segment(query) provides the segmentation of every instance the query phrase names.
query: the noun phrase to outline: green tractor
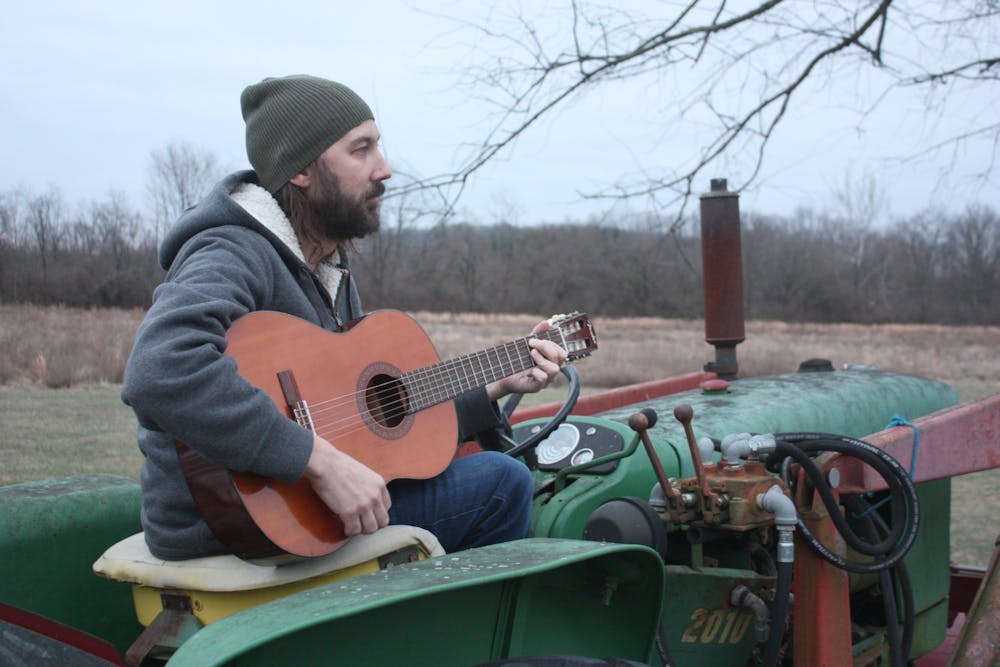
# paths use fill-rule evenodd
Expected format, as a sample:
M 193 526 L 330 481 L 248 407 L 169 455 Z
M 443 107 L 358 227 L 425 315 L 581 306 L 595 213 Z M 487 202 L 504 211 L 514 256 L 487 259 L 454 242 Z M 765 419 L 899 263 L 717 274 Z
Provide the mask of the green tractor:
M 937 381 L 871 369 L 836 370 L 827 362 L 811 359 L 790 374 L 740 379 L 734 349 L 743 338 L 738 199 L 719 182 L 702 198 L 707 340 L 716 346 L 716 360 L 698 372 L 580 397 L 577 376 L 568 366 L 569 395 L 565 403 L 518 410 L 510 403 L 506 452 L 522 458 L 536 477 L 532 538 L 458 553 L 443 553 L 432 534 L 401 525 L 354 539 L 331 554 L 312 558 L 262 561 L 229 556 L 163 563 L 150 555 L 139 532 L 139 484 L 128 478 L 97 475 L 0 487 L 0 631 L 0 663 L 7 665 L 515 665 L 801 665 L 1000 665 L 1000 598 L 996 554 L 988 569 L 956 568 L 949 558 L 951 476 L 1000 466 L 1000 394 L 960 405 L 953 389 Z

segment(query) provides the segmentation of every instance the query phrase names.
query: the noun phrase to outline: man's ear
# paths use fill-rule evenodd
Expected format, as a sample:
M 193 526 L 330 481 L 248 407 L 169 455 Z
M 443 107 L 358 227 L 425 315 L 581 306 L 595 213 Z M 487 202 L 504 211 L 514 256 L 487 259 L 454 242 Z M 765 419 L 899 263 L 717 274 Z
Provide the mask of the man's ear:
M 310 183 L 309 167 L 307 167 L 289 179 L 289 182 L 299 187 L 304 188 L 308 187 Z

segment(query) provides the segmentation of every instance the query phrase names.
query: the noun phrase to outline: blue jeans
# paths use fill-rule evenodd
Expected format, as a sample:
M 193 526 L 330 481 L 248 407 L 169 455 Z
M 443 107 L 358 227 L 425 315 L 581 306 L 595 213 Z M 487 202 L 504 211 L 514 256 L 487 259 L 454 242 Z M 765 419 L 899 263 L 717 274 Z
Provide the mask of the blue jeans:
M 444 549 L 449 552 L 527 537 L 530 530 L 533 478 L 523 463 L 498 452 L 486 451 L 457 459 L 440 475 L 426 480 L 396 479 L 387 485 L 392 501 L 389 514 L 390 523 L 418 526 L 435 534 Z

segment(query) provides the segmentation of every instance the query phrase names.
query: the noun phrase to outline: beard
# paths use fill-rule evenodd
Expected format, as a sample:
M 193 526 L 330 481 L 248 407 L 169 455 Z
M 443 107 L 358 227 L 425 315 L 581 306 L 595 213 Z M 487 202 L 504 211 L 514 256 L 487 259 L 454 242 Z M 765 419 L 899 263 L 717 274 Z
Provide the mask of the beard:
M 340 187 L 339 178 L 321 163 L 317 163 L 314 172 L 314 187 L 307 192 L 307 217 L 315 234 L 332 241 L 344 242 L 365 237 L 378 231 L 380 227 L 380 218 L 378 198 L 384 194 L 386 188 L 382 182 L 373 183 L 360 198 L 355 199 L 345 194 Z

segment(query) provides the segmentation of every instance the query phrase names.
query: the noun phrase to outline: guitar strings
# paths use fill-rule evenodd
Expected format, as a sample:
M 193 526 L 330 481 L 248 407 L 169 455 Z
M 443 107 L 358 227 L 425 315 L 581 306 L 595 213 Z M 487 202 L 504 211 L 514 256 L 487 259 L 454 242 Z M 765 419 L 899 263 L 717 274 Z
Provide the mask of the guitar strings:
M 455 359 L 404 373 L 398 378 L 375 384 L 355 392 L 317 402 L 307 407 L 314 432 L 324 437 L 342 437 L 366 428 L 364 413 L 370 413 L 369 406 L 375 406 L 379 413 L 374 421 L 396 425 L 408 414 L 445 401 L 462 393 L 527 369 L 534 365 L 527 342 L 530 336 L 485 351 L 462 356 Z M 485 382 L 462 382 L 462 376 L 453 376 L 453 372 L 477 360 L 479 371 Z M 550 341 L 562 336 L 557 328 L 541 331 L 533 336 Z M 492 351 L 500 368 L 500 374 L 489 357 Z M 501 348 L 509 361 L 505 364 L 500 355 Z M 442 379 L 447 381 L 443 384 L 431 384 Z M 477 371 L 472 368 L 472 377 L 476 379 Z M 519 345 L 523 345 L 524 353 L 520 352 Z M 511 346 L 517 354 L 511 355 Z M 484 359 L 489 366 L 489 376 Z
M 408 414 L 445 401 L 475 387 L 452 374 L 456 370 L 484 352 L 404 373 L 398 378 L 392 378 L 385 382 L 374 384 L 360 391 L 319 402 L 309 408 L 315 432 L 321 435 L 343 436 L 367 427 L 363 413 L 371 413 L 369 406 L 377 406 L 379 414 L 371 417 L 377 422 L 396 423 Z M 490 362 L 491 377 L 486 375 L 486 366 L 479 364 L 485 384 L 533 367 L 526 338 L 494 349 L 504 348 L 509 361 L 504 364 L 496 351 L 501 372 Z M 512 357 L 509 347 L 524 343 L 525 353 Z M 347 412 L 341 408 L 351 408 Z M 440 383 L 433 387 L 435 381 Z
M 405 372 L 398 378 L 392 378 L 388 381 L 353 393 L 335 397 L 312 404 L 321 412 L 328 408 L 320 406 L 338 407 L 345 404 L 356 404 L 358 396 L 374 390 L 379 391 L 387 387 L 393 386 L 409 377 L 417 383 L 428 383 L 432 381 L 449 375 L 450 371 L 467 363 L 472 358 L 485 355 L 488 351 L 464 356 L 453 360 Z M 513 364 L 515 360 L 525 363 L 522 359 L 511 357 L 509 350 L 505 350 L 511 369 L 504 369 L 504 362 L 497 356 L 502 372 L 496 374 L 496 368 L 490 362 L 490 369 L 495 374 L 492 380 L 486 378 L 484 365 L 479 365 L 484 374 L 485 384 L 490 382 L 524 370 L 530 366 L 514 368 Z M 425 399 L 432 394 L 429 390 L 414 392 L 413 397 Z M 493 349 L 494 350 L 504 347 L 515 346 L 529 339 L 525 338 Z M 453 378 L 451 384 L 462 388 L 461 378 Z M 529 351 L 523 357 L 530 357 Z M 470 385 L 469 389 L 476 388 Z
M 445 401 L 449 396 L 440 397 L 437 392 L 431 393 L 418 391 L 407 394 L 405 390 L 406 382 L 401 384 L 394 381 L 390 381 L 369 387 L 365 392 L 369 404 L 361 405 L 351 402 L 345 405 L 324 408 L 318 411 L 321 417 L 313 416 L 313 427 L 315 432 L 324 437 L 334 438 L 345 437 L 357 431 L 366 429 L 375 424 L 391 427 L 398 425 L 406 415 Z M 407 407 L 417 405 L 416 411 Z M 337 411 L 337 407 L 345 408 Z M 461 387 L 460 383 L 454 386 Z
M 530 357 L 530 348 L 527 344 L 528 337 L 486 351 L 463 356 L 451 361 L 437 364 L 405 373 L 399 378 L 392 378 L 386 382 L 368 387 L 362 391 L 316 403 L 315 415 L 309 407 L 309 418 L 314 431 L 323 436 L 327 428 L 333 428 L 331 435 L 343 436 L 367 427 L 363 420 L 368 407 L 357 406 L 358 395 L 364 393 L 378 410 L 382 421 L 394 427 L 406 415 L 455 397 L 461 393 L 532 367 L 534 363 Z M 462 382 L 462 376 L 451 376 L 452 371 L 470 363 L 478 360 L 479 373 L 483 375 L 483 383 L 476 379 L 476 369 L 471 369 L 474 382 Z M 554 327 L 538 333 L 535 337 L 551 340 L 558 334 L 562 339 L 562 346 L 566 347 L 565 331 L 561 328 Z M 352 409 L 342 417 L 339 411 L 335 412 L 333 420 L 321 421 L 316 416 L 336 410 L 349 404 Z M 450 387 L 432 386 L 428 382 L 443 377 L 449 378 Z M 503 372 L 499 374 L 489 357 L 490 350 L 494 353 Z M 507 369 L 499 354 L 498 349 L 503 349 L 511 366 Z M 433 391 L 412 389 L 421 386 L 430 386 Z M 394 401 L 386 401 L 386 396 L 399 397 Z M 518 353 L 514 358 L 510 353 L 511 346 Z M 483 362 L 484 357 L 489 365 L 489 375 Z M 524 354 L 517 347 L 524 344 Z M 518 366 L 512 365 L 516 358 Z M 355 411 L 356 406 L 362 409 Z

